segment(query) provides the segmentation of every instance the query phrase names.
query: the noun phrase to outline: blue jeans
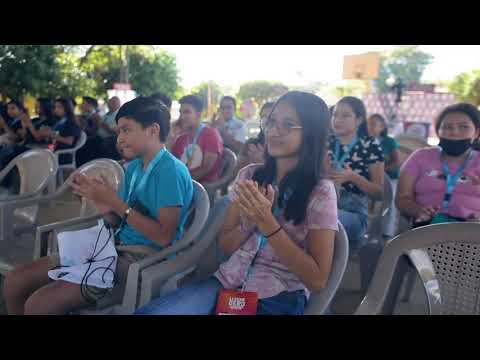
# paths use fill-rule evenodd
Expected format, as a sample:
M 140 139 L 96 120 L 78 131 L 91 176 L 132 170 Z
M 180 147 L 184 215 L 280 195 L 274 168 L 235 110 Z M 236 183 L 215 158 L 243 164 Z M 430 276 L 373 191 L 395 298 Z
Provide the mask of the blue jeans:
M 213 276 L 207 280 L 196 284 L 188 284 L 165 296 L 155 299 L 146 305 L 136 311 L 135 315 L 210 315 L 214 314 L 216 304 L 219 291 L 223 288 L 222 284 Z M 268 298 L 259 300 L 257 311 L 257 315 L 299 315 L 303 314 L 306 303 L 306 298 L 303 291 L 296 291 L 292 292 L 283 292 L 275 296 Z
M 341 191 L 338 208 L 338 217 L 345 229 L 349 239 L 349 244 L 352 251 L 358 251 L 365 243 L 364 233 L 366 233 L 368 224 L 368 199 L 366 196 L 362 196 L 346 191 Z

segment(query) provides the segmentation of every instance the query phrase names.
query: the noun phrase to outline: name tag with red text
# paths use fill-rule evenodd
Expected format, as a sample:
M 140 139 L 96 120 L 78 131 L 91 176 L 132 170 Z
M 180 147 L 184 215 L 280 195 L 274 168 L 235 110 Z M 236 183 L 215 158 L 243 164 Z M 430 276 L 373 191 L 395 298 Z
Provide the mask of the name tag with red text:
M 217 301 L 217 304 L 215 314 L 218 315 L 256 315 L 257 310 L 258 298 L 258 294 L 255 292 L 249 292 L 233 290 L 226 290 L 224 289 L 220 291 Z

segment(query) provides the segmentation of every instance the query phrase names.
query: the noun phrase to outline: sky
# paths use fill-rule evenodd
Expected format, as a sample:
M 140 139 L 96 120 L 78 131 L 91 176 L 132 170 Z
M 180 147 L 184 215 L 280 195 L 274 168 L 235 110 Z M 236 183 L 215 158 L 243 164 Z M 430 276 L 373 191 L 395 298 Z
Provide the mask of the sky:
M 217 82 L 220 86 L 230 88 L 236 91 L 241 83 L 254 80 L 262 80 L 279 81 L 289 86 L 300 86 L 319 81 L 333 85 L 342 85 L 343 59 L 344 55 L 353 55 L 365 53 L 371 51 L 380 51 L 392 49 L 393 45 L 159 45 L 159 47 L 176 55 L 178 66 L 180 70 L 181 84 L 188 90 L 203 81 L 211 80 Z M 437 80 L 450 80 L 457 74 L 480 67 L 480 45 L 420 45 L 421 49 L 433 55 L 435 60 L 425 70 L 422 80 L 425 82 Z

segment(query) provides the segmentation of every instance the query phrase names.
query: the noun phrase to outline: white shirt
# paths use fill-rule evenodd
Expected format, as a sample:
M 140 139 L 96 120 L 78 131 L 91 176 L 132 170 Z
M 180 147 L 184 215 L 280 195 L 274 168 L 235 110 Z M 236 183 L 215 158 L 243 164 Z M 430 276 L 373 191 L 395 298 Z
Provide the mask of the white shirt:
M 229 134 L 237 141 L 242 142 L 240 143 L 245 143 L 247 138 L 247 128 L 246 123 L 234 117 L 225 122 L 225 131 Z

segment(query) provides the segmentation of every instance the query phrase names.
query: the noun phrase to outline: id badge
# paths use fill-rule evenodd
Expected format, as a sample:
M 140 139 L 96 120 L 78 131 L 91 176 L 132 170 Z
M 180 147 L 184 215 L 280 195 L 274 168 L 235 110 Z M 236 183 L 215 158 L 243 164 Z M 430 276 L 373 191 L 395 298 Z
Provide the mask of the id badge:
M 233 290 L 228 290 L 224 289 L 220 291 L 217 301 L 217 304 L 215 314 L 218 315 L 256 315 L 257 310 L 258 298 L 258 294 L 255 292 L 249 292 Z

